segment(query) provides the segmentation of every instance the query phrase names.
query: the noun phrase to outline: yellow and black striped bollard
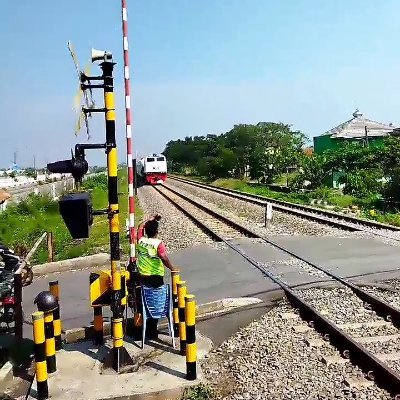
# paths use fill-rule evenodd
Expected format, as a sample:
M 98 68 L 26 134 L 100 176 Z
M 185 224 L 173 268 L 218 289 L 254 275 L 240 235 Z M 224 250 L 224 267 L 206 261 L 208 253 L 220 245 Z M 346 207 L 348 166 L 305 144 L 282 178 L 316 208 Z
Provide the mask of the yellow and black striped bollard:
M 185 315 L 185 307 L 186 285 L 186 281 L 181 281 L 177 283 L 178 301 L 179 326 L 180 349 L 180 354 L 185 356 L 186 352 L 186 338 Z
M 53 315 L 53 311 L 49 312 L 44 312 L 45 338 L 45 349 L 46 353 L 47 371 L 48 373 L 52 373 L 56 371 L 56 358 L 55 341 L 54 334 Z
M 179 322 L 178 301 L 178 297 L 177 284 L 180 280 L 180 278 L 179 271 L 173 271 L 171 272 L 172 278 L 172 288 L 173 310 L 173 318 L 174 334 L 177 336 L 179 333 Z
M 48 399 L 49 396 L 47 379 L 48 377 L 47 372 L 46 353 L 45 334 L 44 317 L 44 313 L 40 311 L 32 313 L 33 331 L 34 347 L 35 367 L 35 371 L 37 383 L 37 392 L 38 400 Z
M 53 325 L 54 325 L 54 329 L 55 347 L 56 351 L 62 349 L 62 342 L 61 335 L 62 327 L 60 317 L 60 293 L 59 284 L 57 280 L 55 281 L 50 281 L 49 284 L 49 290 L 53 295 L 56 299 L 58 304 L 57 308 L 53 311 L 53 316 L 54 320 Z
M 103 322 L 102 307 L 100 306 L 94 306 L 93 309 L 94 315 L 94 319 L 93 323 L 94 327 L 94 331 L 93 340 L 96 345 L 101 345 L 104 343 L 103 332 Z
M 197 359 L 197 348 L 196 343 L 195 322 L 196 316 L 195 295 L 185 295 L 185 312 L 186 334 L 186 380 L 197 380 L 197 369 L 196 365 Z

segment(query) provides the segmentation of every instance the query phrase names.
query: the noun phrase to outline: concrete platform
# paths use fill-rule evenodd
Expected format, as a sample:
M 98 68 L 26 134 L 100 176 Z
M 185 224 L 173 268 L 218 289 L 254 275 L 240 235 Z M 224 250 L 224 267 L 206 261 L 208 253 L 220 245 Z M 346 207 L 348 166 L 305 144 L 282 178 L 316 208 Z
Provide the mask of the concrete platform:
M 277 285 L 265 277 L 254 267 L 227 247 L 220 249 L 209 246 L 201 245 L 171 254 L 171 260 L 182 272 L 182 276 L 188 283 L 189 290 L 196 295 L 197 304 L 204 303 L 230 297 L 257 297 L 267 302 L 279 292 Z M 373 281 L 394 277 L 400 277 L 400 248 L 388 245 L 373 239 L 358 239 L 327 237 L 270 236 L 274 241 L 329 269 L 344 277 L 351 277 L 356 280 Z M 60 283 L 63 327 L 67 329 L 88 325 L 92 320 L 92 311 L 89 305 L 89 270 L 65 272 L 37 278 L 32 285 L 24 288 L 24 312 L 29 322 L 31 313 L 35 310 L 33 299 L 38 292 L 47 289 L 49 280 L 58 279 Z M 292 285 L 316 284 L 320 282 L 318 278 L 310 276 L 296 266 L 284 264 L 289 256 L 264 244 L 245 239 L 235 241 L 246 253 L 256 260 L 267 264 L 271 272 L 278 274 L 285 281 Z M 27 338 L 31 336 L 31 325 L 25 324 L 24 331 Z
M 134 365 L 130 368 L 131 372 L 118 374 L 113 371 L 104 371 L 102 362 L 109 350 L 110 343 L 99 348 L 94 347 L 91 342 L 83 342 L 67 345 L 57 355 L 57 372 L 50 375 L 48 382 L 50 397 L 59 400 L 72 400 L 127 399 L 133 400 L 142 399 L 179 399 L 185 387 L 199 383 L 201 379 L 201 370 L 198 362 L 198 379 L 194 381 L 186 381 L 186 359 L 178 353 L 179 339 L 177 343 L 177 350 L 173 349 L 171 345 L 171 338 L 165 335 L 160 335 L 160 339 L 156 341 L 149 341 L 143 350 L 139 347 L 141 342 L 131 342 L 125 343 L 125 347 L 134 360 Z M 211 350 L 211 341 L 203 336 L 197 334 L 198 358 L 202 358 Z M 36 399 L 36 386 L 35 382 L 31 392 L 30 399 Z

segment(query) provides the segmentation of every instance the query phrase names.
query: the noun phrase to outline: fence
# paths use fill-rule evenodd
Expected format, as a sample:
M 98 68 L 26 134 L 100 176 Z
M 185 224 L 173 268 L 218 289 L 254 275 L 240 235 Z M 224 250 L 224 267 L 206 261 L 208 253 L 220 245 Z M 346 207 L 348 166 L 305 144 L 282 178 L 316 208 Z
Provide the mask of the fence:
M 21 264 L 18 269 L 14 274 L 14 287 L 15 307 L 14 311 L 15 321 L 15 336 L 17 340 L 22 340 L 23 336 L 23 319 L 22 304 L 23 298 L 22 289 L 25 283 L 23 277 L 24 272 L 27 270 L 33 275 L 28 264 L 30 260 L 37 251 L 40 245 L 41 245 L 45 238 L 47 238 L 48 260 L 50 261 L 54 261 L 54 245 L 53 236 L 52 232 L 44 232 L 37 240 L 34 244 L 32 248 L 24 258 Z M 28 280 L 30 279 L 28 276 Z

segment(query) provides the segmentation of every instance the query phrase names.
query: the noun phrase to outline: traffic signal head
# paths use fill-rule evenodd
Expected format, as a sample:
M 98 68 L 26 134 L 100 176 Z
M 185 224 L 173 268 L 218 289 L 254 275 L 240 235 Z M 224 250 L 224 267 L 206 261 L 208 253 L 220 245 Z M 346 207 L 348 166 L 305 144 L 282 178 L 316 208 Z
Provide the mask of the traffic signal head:
M 93 212 L 91 198 L 89 192 L 82 192 L 80 193 L 71 193 L 63 196 L 59 202 L 59 211 L 73 239 L 89 238 L 89 231 L 93 221 Z
M 87 173 L 88 169 L 88 164 L 84 156 L 80 155 L 69 160 L 65 160 L 47 164 L 47 168 L 49 172 L 56 173 L 71 173 L 76 182 L 80 182 L 83 176 Z

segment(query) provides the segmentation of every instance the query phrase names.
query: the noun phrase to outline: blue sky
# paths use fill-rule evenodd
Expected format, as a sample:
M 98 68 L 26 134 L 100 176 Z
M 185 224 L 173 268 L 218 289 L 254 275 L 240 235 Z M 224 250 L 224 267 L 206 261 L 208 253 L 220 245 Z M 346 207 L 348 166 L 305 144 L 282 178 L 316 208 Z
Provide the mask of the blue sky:
M 169 140 L 191 135 L 226 132 L 236 123 L 255 123 L 259 121 L 282 121 L 302 130 L 311 138 L 350 118 L 356 106 L 370 119 L 399 124 L 397 94 L 400 88 L 400 56 L 398 50 L 400 1 L 396 0 L 338 0 L 334 1 L 322 0 L 128 0 L 129 29 L 134 127 L 134 145 L 139 154 L 161 151 Z M 116 68 L 117 122 L 120 160 L 125 159 L 121 22 L 119 0 L 35 0 L 5 1 L 0 2 L 0 32 L 2 61 L 0 68 L 2 80 L 0 146 L 0 166 L 8 166 L 17 149 L 19 164 L 31 165 L 34 153 L 39 165 L 69 155 L 69 148 L 78 141 L 73 134 L 76 115 L 71 108 L 77 86 L 77 78 L 66 45 L 67 40 L 72 40 L 82 65 L 88 60 L 91 47 L 111 50 L 118 64 Z M 92 119 L 92 142 L 104 140 L 103 122 L 100 115 Z M 90 154 L 89 161 L 98 164 L 104 163 L 103 152 Z M 78 139 L 86 142 L 86 136 L 83 130 Z

